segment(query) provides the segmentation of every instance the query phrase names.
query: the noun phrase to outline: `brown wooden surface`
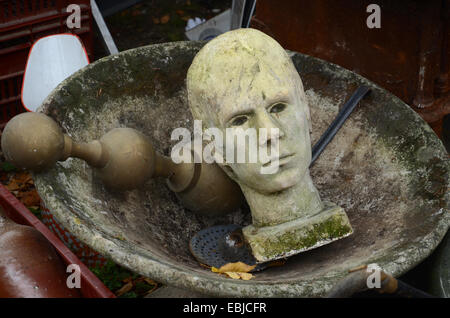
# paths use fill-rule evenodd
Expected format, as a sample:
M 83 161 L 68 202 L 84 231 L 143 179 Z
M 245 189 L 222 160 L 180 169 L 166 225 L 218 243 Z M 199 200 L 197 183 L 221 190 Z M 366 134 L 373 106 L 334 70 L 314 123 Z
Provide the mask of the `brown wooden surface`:
M 337 64 L 360 74 L 395 94 L 412 107 L 429 123 L 439 136 L 442 131 L 442 120 L 445 114 L 450 113 L 449 75 L 450 65 L 450 48 L 449 44 L 450 30 L 449 20 L 450 12 L 450 0 L 379 0 L 375 1 L 369 0 L 258 0 L 251 27 L 257 28 L 276 38 L 285 48 L 321 58 Z M 368 29 L 366 21 L 371 13 L 365 10 L 370 3 L 377 3 L 381 9 L 381 28 Z

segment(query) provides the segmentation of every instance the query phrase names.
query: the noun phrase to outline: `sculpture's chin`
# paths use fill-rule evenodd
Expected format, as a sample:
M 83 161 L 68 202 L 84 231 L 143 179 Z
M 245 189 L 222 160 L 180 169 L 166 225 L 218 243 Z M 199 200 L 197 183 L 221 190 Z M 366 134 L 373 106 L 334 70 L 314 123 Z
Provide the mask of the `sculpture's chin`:
M 295 186 L 299 183 L 300 180 L 292 174 L 288 176 L 281 175 L 279 176 L 276 175 L 270 185 L 270 189 L 269 193 L 273 193 L 280 192 L 286 190 Z
M 258 179 L 259 182 L 252 182 L 252 184 L 247 184 L 247 186 L 258 192 L 262 194 L 274 194 L 286 190 L 295 186 L 300 182 L 305 174 L 304 170 L 298 167 L 294 167 L 286 169 L 281 168 L 277 173 L 273 174 L 260 175 Z

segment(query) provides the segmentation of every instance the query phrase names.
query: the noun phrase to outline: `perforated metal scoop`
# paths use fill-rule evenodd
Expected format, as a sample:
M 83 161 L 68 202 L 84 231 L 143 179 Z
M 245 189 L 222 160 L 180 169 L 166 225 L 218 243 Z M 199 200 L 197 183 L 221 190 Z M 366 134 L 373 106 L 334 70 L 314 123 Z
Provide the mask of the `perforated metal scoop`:
M 251 266 L 256 264 L 256 259 L 254 258 L 244 240 L 241 227 L 237 225 L 218 225 L 200 231 L 190 240 L 190 250 L 192 254 L 200 263 L 218 268 L 228 263 L 241 262 Z M 266 268 L 268 264 L 258 264 L 252 272 L 261 270 Z

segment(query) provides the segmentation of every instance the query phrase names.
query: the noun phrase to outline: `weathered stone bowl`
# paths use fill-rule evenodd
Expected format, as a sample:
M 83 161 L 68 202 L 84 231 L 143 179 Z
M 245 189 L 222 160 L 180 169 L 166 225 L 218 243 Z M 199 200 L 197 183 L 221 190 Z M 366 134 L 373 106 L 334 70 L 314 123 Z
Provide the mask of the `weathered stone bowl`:
M 35 183 L 45 204 L 60 222 L 82 241 L 127 268 L 166 284 L 215 296 L 271 297 L 324 295 L 348 270 L 363 264 L 377 263 L 386 271 L 398 277 L 427 257 L 442 239 L 449 226 L 449 162 L 443 145 L 425 122 L 405 104 L 391 94 L 356 74 L 327 62 L 297 53 L 290 54 L 303 80 L 312 113 L 313 141 L 317 140 L 358 85 L 365 84 L 372 88 L 372 93 L 358 107 L 312 168 L 313 179 L 323 198 L 345 207 L 355 234 L 336 242 L 292 257 L 282 266 L 269 268 L 257 273 L 251 281 L 234 280 L 218 275 L 199 265 L 189 251 L 188 244 L 191 237 L 200 229 L 219 224 L 247 224 L 251 221 L 249 211 L 244 208 L 220 219 L 197 216 L 183 208 L 161 179 L 148 181 L 142 189 L 125 192 L 111 192 L 104 188 L 88 165 L 77 159 L 69 159 L 42 173 L 35 174 Z M 170 141 L 172 129 L 179 127 L 194 128 L 187 104 L 185 85 L 186 72 L 194 56 L 203 44 L 192 42 L 178 42 L 138 48 L 99 60 L 70 77 L 58 86 L 43 104 L 41 110 L 54 118 L 73 139 L 80 141 L 97 139 L 114 127 L 132 127 L 146 134 L 159 152 L 170 155 L 170 149 L 177 141 Z

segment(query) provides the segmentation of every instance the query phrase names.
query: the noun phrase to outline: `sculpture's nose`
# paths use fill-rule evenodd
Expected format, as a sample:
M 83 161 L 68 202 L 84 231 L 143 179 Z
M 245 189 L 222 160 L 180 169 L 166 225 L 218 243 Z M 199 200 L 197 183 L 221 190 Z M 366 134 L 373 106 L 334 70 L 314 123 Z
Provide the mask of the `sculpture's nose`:
M 274 119 L 265 109 L 257 113 L 258 128 L 259 144 L 261 145 L 268 144 L 274 141 L 274 139 L 278 139 L 282 138 L 285 134 L 282 127 L 279 122 L 275 119 Z M 261 129 L 266 129 L 265 133 L 262 133 Z

